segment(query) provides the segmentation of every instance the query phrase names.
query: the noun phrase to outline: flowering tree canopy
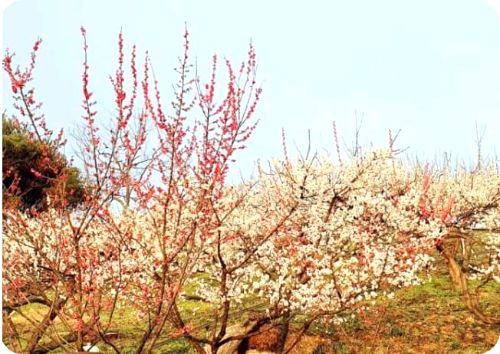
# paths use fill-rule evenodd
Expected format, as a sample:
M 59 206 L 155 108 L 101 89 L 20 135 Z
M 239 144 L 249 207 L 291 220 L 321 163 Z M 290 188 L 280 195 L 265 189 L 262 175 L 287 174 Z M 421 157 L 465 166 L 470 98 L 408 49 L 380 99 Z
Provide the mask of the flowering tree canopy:
M 98 124 L 97 104 L 93 99 L 86 31 L 82 28 L 84 58 L 82 82 L 84 122 L 78 145 L 88 188 L 80 205 L 70 209 L 64 202 L 68 188 L 55 189 L 47 201 L 49 209 L 29 215 L 4 205 L 3 236 L 3 296 L 4 326 L 9 346 L 18 352 L 43 353 L 69 344 L 81 352 L 86 342 L 102 342 L 118 354 L 122 349 L 113 340 L 122 308 L 133 308 L 137 331 L 136 353 L 149 353 L 166 343 L 165 338 L 184 337 L 198 353 L 216 352 L 226 344 L 252 335 L 265 323 L 281 324 L 285 340 L 289 322 L 297 316 L 305 316 L 302 335 L 315 320 L 325 318 L 342 321 L 347 310 L 360 308 L 379 296 L 389 296 L 398 288 L 421 283 L 439 253 L 445 257 L 453 280 L 463 292 L 468 307 L 479 319 L 492 324 L 498 320 L 482 313 L 473 294 L 469 291 L 468 280 L 500 281 L 500 177 L 497 164 L 484 164 L 474 172 L 460 165 L 414 165 L 393 147 L 392 137 L 388 147 L 359 149 L 349 156 L 334 162 L 331 156 L 315 154 L 290 158 L 285 148 L 283 158 L 270 161 L 268 167 L 259 166 L 257 178 L 233 186 L 225 182 L 237 150 L 243 149 L 256 127 L 255 112 L 262 90 L 256 85 L 256 55 L 251 44 L 246 59 L 237 69 L 226 59 L 227 83 L 219 85 L 217 56 L 212 57 L 213 71 L 207 83 L 192 74 L 189 59 L 189 36 L 185 33 L 184 51 L 176 70 L 179 75 L 170 108 L 164 103 L 147 53 L 139 70 L 135 45 L 126 64 L 123 35 L 118 36 L 118 67 L 110 79 L 115 98 L 115 117 L 104 127 Z M 57 150 L 66 143 L 62 131 L 55 139 L 47 128 L 30 84 L 41 39 L 34 46 L 30 66 L 25 70 L 12 68 L 13 55 L 7 52 L 2 63 L 10 79 L 17 112 L 29 125 L 30 136 Z M 211 315 L 201 329 L 192 325 L 192 314 L 182 310 L 187 300 L 205 307 Z M 11 315 L 23 316 L 35 328 L 26 342 L 22 342 Z M 42 319 L 31 318 L 23 309 L 35 303 L 44 307 Z M 244 333 L 232 334 L 227 328 L 243 318 L 249 325 Z M 53 177 L 65 184 L 70 167 L 63 164 Z M 460 241 L 461 251 L 449 247 L 455 239 Z M 286 349 L 281 342 L 279 352 L 289 352 L 299 339 Z M 43 179 L 46 168 L 35 172 Z M 62 325 L 65 336 L 57 334 Z M 480 224 L 482 233 L 474 231 Z

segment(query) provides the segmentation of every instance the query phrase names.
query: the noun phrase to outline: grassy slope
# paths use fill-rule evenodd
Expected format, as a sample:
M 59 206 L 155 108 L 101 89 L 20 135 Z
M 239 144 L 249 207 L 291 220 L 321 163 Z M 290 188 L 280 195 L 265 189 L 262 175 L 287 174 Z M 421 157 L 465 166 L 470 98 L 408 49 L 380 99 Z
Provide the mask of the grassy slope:
M 312 327 L 308 335 L 292 353 L 304 353 L 325 354 L 332 353 L 484 353 L 491 349 L 500 337 L 500 326 L 484 326 L 474 319 L 467 310 L 458 292 L 454 291 L 444 268 L 440 267 L 433 276 L 433 280 L 423 285 L 398 291 L 393 299 L 381 299 L 364 313 L 355 315 L 341 326 L 326 327 L 319 323 Z M 120 348 L 133 347 L 139 336 L 140 328 L 136 326 L 133 311 L 129 309 L 120 309 L 119 319 L 116 326 L 124 336 L 117 339 Z M 487 312 L 500 316 L 500 283 L 491 283 L 482 289 L 481 303 Z M 203 319 L 210 317 L 210 307 L 193 301 L 185 301 L 181 303 L 183 311 L 192 320 L 192 324 L 196 327 L 203 323 Z M 251 348 L 263 350 L 272 348 L 272 342 L 275 342 L 276 334 L 271 332 L 253 339 L 250 343 Z M 177 340 L 161 347 L 156 353 L 192 353 L 184 340 Z M 23 326 L 21 332 L 30 332 L 30 325 L 19 316 L 14 316 L 13 321 Z M 41 306 L 33 305 L 25 309 L 25 313 L 44 315 Z M 100 344 L 101 351 L 107 352 L 107 348 Z M 123 353 L 132 352 L 125 349 Z
M 436 274 L 433 280 L 423 285 L 399 291 L 392 300 L 384 299 L 379 301 L 363 315 L 359 315 L 340 326 L 325 329 L 317 326 L 315 330 L 316 334 L 324 338 L 323 351 L 318 350 L 315 354 L 328 353 L 486 353 L 499 341 L 500 325 L 492 326 L 483 325 L 474 319 L 465 306 L 459 293 L 454 290 L 445 272 L 440 274 Z M 490 283 L 482 290 L 481 307 L 489 313 L 500 316 L 500 283 Z M 325 336 L 326 331 L 329 335 Z

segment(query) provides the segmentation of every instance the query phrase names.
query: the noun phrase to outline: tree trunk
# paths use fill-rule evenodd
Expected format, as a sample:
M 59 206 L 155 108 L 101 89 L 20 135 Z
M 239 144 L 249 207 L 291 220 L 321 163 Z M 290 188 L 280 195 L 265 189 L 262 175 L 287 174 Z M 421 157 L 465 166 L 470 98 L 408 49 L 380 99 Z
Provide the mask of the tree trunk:
M 470 312 L 480 321 L 486 324 L 500 324 L 500 318 L 497 318 L 486 315 L 482 312 L 479 306 L 478 295 L 470 293 L 468 286 L 467 278 L 451 253 L 442 245 L 437 247 L 438 251 L 442 254 L 446 261 L 451 279 L 454 285 L 457 289 L 462 291 L 463 298 L 466 305 Z
M 282 329 L 279 336 L 276 350 L 276 354 L 282 354 L 284 351 L 287 337 L 288 337 L 290 322 L 291 320 L 290 311 L 287 311 L 284 315 L 283 320 Z

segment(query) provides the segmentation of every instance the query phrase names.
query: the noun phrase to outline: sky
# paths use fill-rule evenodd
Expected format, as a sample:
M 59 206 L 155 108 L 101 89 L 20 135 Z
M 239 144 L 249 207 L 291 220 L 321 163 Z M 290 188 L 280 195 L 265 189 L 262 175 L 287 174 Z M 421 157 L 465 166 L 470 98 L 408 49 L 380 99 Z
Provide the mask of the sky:
M 486 129 L 483 152 L 492 154 L 495 148 L 499 150 L 500 120 L 500 18 L 492 4 L 480 0 L 362 1 L 238 1 L 232 0 L 188 1 L 147 0 L 135 1 L 18 0 L 3 11 L 3 47 L 16 52 L 16 60 L 24 64 L 29 63 L 29 52 L 37 37 L 43 38 L 34 81 L 39 99 L 44 102 L 44 111 L 49 127 L 71 129 L 81 118 L 82 43 L 79 28 L 86 27 L 89 47 L 90 85 L 95 94 L 100 120 L 107 120 L 113 112 L 112 88 L 107 77 L 115 71 L 117 56 L 117 35 L 122 29 L 126 47 L 136 44 L 140 53 L 149 50 L 164 97 L 168 97 L 177 78 L 173 69 L 182 50 L 182 37 L 186 23 L 190 33 L 192 57 L 196 57 L 201 77 L 208 80 L 213 52 L 236 63 L 245 59 L 250 39 L 255 46 L 258 58 L 258 82 L 262 83 L 263 95 L 255 116 L 260 122 L 245 151 L 238 153 L 236 170 L 248 176 L 258 158 L 263 161 L 282 155 L 281 130 L 285 129 L 289 150 L 306 150 L 309 129 L 313 149 L 334 151 L 332 122 L 336 121 L 340 136 L 347 144 L 353 140 L 356 120 L 364 113 L 361 141 L 379 146 L 387 145 L 389 129 L 401 132 L 398 138 L 399 147 L 409 146 L 412 152 L 430 159 L 445 152 L 468 159 L 475 157 L 475 122 Z M 13 114 L 8 78 L 3 74 L 3 110 Z

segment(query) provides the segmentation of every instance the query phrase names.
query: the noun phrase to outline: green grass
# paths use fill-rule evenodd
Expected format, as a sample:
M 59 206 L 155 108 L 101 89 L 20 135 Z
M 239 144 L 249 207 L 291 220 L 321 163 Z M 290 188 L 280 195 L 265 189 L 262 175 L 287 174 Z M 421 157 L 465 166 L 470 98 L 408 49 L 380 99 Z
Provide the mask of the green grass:
M 453 289 L 445 268 L 439 267 L 433 274 L 432 280 L 419 286 L 397 290 L 393 299 L 380 298 L 366 313 L 365 317 L 355 314 L 340 325 L 326 325 L 320 321 L 314 322 L 307 336 L 320 338 L 322 345 L 312 340 L 308 353 L 324 354 L 343 353 L 484 353 L 491 349 L 500 336 L 500 326 L 491 326 L 480 324 L 468 311 L 459 292 Z M 141 335 L 144 328 L 138 327 L 135 317 L 135 310 L 131 308 L 118 308 L 111 332 L 119 332 L 121 337 L 114 341 L 124 354 L 132 353 Z M 178 303 L 182 314 L 192 326 L 198 328 L 198 335 L 204 336 L 207 332 L 203 325 L 210 322 L 214 314 L 214 308 L 206 302 L 180 298 Z M 492 282 L 481 288 L 480 304 L 485 311 L 500 317 L 500 284 Z M 189 354 L 194 352 L 184 339 L 172 339 L 169 343 L 157 349 L 155 353 Z M 244 321 L 249 312 L 242 310 L 254 307 L 258 310 L 260 301 L 256 296 L 248 296 L 242 305 L 234 308 L 232 314 L 233 321 Z M 31 316 L 42 316 L 46 310 L 43 305 L 33 304 L 22 309 Z M 26 338 L 32 328 L 25 322 L 21 327 L 21 335 Z M 186 293 L 194 295 L 195 285 L 191 284 L 186 287 Z M 103 344 L 98 344 L 100 352 L 111 352 L 110 348 Z M 306 319 L 299 316 L 294 320 L 293 325 L 298 326 Z M 20 325 L 24 320 L 18 315 L 14 315 L 13 320 Z M 66 330 L 62 324 L 56 324 L 56 329 L 62 332 Z M 480 283 L 472 281 L 471 285 L 472 289 Z M 206 274 L 197 275 L 205 280 Z M 165 335 L 162 340 L 169 338 Z
M 166 354 L 185 354 L 192 353 L 193 351 L 188 342 L 184 340 L 175 340 L 163 347 L 159 353 Z
M 393 300 L 385 299 L 378 300 L 376 305 L 378 309 L 385 307 L 386 311 L 378 317 L 372 312 L 373 323 L 364 325 L 363 331 L 357 332 L 336 330 L 340 341 L 345 344 L 356 353 L 374 353 L 378 352 L 405 353 L 485 353 L 493 347 L 500 335 L 500 325 L 485 325 L 476 320 L 469 312 L 464 304 L 460 293 L 454 290 L 448 276 L 443 272 L 429 282 L 422 285 L 398 291 Z M 480 301 L 482 308 L 493 315 L 500 317 L 500 284 L 493 282 L 482 288 L 483 293 Z

